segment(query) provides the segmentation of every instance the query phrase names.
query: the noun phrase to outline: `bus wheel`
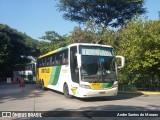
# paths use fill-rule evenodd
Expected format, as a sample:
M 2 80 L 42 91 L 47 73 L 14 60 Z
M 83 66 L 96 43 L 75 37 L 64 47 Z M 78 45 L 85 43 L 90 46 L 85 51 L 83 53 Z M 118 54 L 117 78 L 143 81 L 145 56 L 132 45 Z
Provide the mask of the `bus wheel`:
M 71 97 L 72 97 L 69 93 L 68 85 L 65 83 L 63 87 L 64 96 L 67 98 L 71 99 Z
M 43 91 L 45 90 L 44 83 L 42 79 L 41 83 L 41 87 Z

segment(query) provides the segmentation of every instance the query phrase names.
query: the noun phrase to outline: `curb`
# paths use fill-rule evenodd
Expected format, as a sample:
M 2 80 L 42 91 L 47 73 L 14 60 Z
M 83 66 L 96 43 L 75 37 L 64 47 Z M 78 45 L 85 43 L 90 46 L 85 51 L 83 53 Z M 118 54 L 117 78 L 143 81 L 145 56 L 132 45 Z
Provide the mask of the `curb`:
M 150 95 L 160 95 L 160 92 L 156 92 L 146 91 L 120 91 L 117 93 L 126 94 L 137 94 Z

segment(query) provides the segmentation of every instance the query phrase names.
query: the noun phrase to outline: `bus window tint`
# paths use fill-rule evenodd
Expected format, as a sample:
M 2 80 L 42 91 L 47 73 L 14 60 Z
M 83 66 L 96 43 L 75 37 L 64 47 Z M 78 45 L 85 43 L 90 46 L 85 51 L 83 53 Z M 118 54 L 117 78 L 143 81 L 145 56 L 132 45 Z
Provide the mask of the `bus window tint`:
M 52 56 L 50 56 L 49 59 L 49 64 L 51 67 L 52 63 Z
M 55 65 L 58 65 L 59 63 L 59 57 L 57 53 L 55 56 Z
M 63 51 L 62 56 L 62 64 L 68 64 L 68 50 L 64 50 L 66 51 Z
M 46 60 L 46 66 L 49 66 L 50 64 L 49 65 L 50 61 L 50 57 L 47 57 Z
M 55 55 L 52 55 L 52 61 L 51 65 L 55 65 Z
M 42 68 L 45 64 L 45 60 L 46 59 L 42 58 Z
M 71 73 L 72 81 L 76 82 L 77 84 L 79 81 L 79 73 L 77 69 L 77 59 L 76 55 L 77 51 L 77 47 L 71 47 L 70 50 L 70 63 Z
M 63 54 L 61 51 L 59 54 L 59 64 L 61 65 L 62 64 Z

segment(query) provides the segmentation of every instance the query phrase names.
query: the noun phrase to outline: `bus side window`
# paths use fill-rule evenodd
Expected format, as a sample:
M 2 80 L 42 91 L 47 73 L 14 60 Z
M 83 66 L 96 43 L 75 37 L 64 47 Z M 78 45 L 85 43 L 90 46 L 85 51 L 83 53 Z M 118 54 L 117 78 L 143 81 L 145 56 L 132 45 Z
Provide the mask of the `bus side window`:
M 52 55 L 52 61 L 51 65 L 55 65 L 55 55 Z
M 51 67 L 52 63 L 52 56 L 50 56 L 49 59 L 49 64 Z
M 68 49 L 63 52 L 62 64 L 68 64 Z
M 46 66 L 45 65 L 45 58 L 42 58 L 42 67 Z
M 45 68 L 47 65 L 47 57 L 45 57 Z
M 47 58 L 43 59 L 45 60 L 44 66 L 47 66 Z
M 48 57 L 45 58 L 46 63 L 45 66 L 48 66 Z
M 63 60 L 63 52 L 60 52 L 59 55 L 59 64 L 62 65 L 63 63 L 62 64 Z
M 50 61 L 50 57 L 47 57 L 46 60 L 46 66 L 49 66 L 50 64 L 49 65 Z
M 59 54 L 58 52 L 55 56 L 55 64 L 58 65 L 59 65 Z

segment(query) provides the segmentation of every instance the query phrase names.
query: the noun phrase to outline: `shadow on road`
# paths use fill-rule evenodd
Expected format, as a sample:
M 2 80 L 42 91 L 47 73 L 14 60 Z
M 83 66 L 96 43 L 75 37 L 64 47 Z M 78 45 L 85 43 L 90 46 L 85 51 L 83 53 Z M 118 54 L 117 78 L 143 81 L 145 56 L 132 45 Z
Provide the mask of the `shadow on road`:
M 72 96 L 71 100 L 72 99 L 75 99 L 86 102 L 96 102 L 100 101 L 98 102 L 105 101 L 111 101 L 122 100 L 129 99 L 141 96 L 143 95 L 144 96 L 143 94 L 128 94 L 120 93 L 115 96 L 111 96 L 99 97 L 83 98 L 79 98 Z M 63 94 L 63 93 L 53 90 L 49 89 L 45 89 L 48 91 L 51 91 L 55 93 L 56 94 L 64 95 Z M 149 95 L 144 95 L 147 96 Z M 67 99 L 66 97 L 65 99 Z
M 31 120 L 58 120 L 79 120 L 145 120 L 159 120 L 160 117 L 148 117 L 132 116 L 128 116 L 130 114 L 136 115 L 140 115 L 141 113 L 146 114 L 144 113 L 155 114 L 159 114 L 158 109 L 156 113 L 156 111 L 150 111 L 146 108 L 144 107 L 134 106 L 130 106 L 112 105 L 104 105 L 106 106 L 92 107 L 83 107 L 77 110 L 60 108 L 54 109 L 50 111 L 41 111 L 42 116 L 42 118 L 28 118 Z M 118 114 L 126 114 L 128 115 L 126 117 L 120 116 L 122 117 L 118 117 Z M 16 120 L 21 120 L 21 118 L 16 118 Z M 35 113 L 37 112 L 35 111 L 34 111 Z M 39 112 L 41 112 L 40 111 L 36 111 Z
M 16 85 L 10 84 L 1 84 L 0 87 L 0 103 L 2 103 L 6 100 L 10 101 L 15 100 L 21 100 L 30 98 L 34 98 L 35 96 L 38 97 L 42 96 L 43 92 L 39 91 L 41 89 L 35 84 L 26 84 L 25 87 L 19 87 L 19 86 L 17 83 Z
M 144 113 L 155 114 L 159 114 L 158 109 L 157 112 L 153 111 L 149 111 L 148 109 L 144 107 L 134 106 L 130 106 L 112 105 L 104 105 L 106 106 L 90 107 L 83 107 L 75 111 L 76 110 L 70 109 L 72 110 L 68 110 L 61 108 L 55 109 L 52 111 L 47 111 L 42 113 L 42 116 L 45 117 L 53 117 L 58 119 L 64 117 L 64 118 L 75 117 L 81 118 L 82 117 L 90 119 L 96 120 L 96 118 L 98 118 L 97 120 L 104 119 L 115 120 L 119 120 L 119 118 L 121 118 L 121 120 L 129 120 L 127 119 L 134 120 L 143 120 L 141 119 L 150 120 L 159 120 L 159 117 L 140 117 L 140 115 L 141 113 L 146 114 Z M 127 114 L 127 116 L 132 114 L 136 116 L 125 117 L 121 116 L 121 117 L 117 117 L 118 112 L 120 114 Z
M 129 99 L 141 96 L 140 94 L 119 94 L 115 96 L 98 97 L 88 98 L 78 98 L 72 97 L 75 99 L 76 99 L 86 102 L 96 102 L 100 101 L 98 102 L 105 101 L 113 101 L 120 100 Z
M 63 100 L 66 99 L 66 101 L 70 103 L 74 105 L 78 103 L 77 101 L 85 102 L 92 102 L 93 106 L 86 106 L 81 107 L 77 109 L 60 108 L 49 110 L 51 111 L 41 111 L 44 113 L 41 115 L 45 117 L 45 119 L 53 119 L 52 117 L 54 117 L 54 119 L 69 120 L 73 118 L 73 119 L 78 118 L 79 120 L 81 119 L 90 120 L 94 119 L 95 120 L 106 120 L 106 116 L 108 120 L 128 120 L 126 119 L 135 120 L 143 120 L 141 119 L 149 120 L 153 119 L 153 117 L 149 118 L 143 117 L 144 118 L 130 117 L 122 117 L 120 118 L 116 117 L 112 117 L 112 114 L 114 114 L 113 116 L 119 112 L 124 112 L 145 111 L 147 112 L 152 110 L 155 111 L 160 111 L 160 106 L 158 105 L 146 105 L 145 107 L 136 105 L 120 105 L 122 104 L 116 105 L 98 105 L 93 105 L 97 102 L 106 101 L 112 101 L 121 102 L 117 100 L 121 100 L 130 99 L 137 97 L 142 96 L 138 94 L 118 94 L 117 96 L 107 97 L 86 98 L 76 98 L 74 97 L 70 100 L 67 99 L 63 97 Z M 20 99 L 20 100 L 27 99 L 34 97 L 40 97 L 44 95 L 45 93 L 36 85 L 26 84 L 26 85 L 23 92 L 22 89 L 22 88 L 17 85 L 7 84 L 0 85 L 0 103 L 4 103 L 2 102 L 6 100 L 11 100 L 9 101 Z M 54 94 L 59 94 L 63 96 L 63 94 L 61 94 L 52 90 L 51 91 L 56 93 Z M 28 119 L 34 120 L 37 118 L 30 118 Z M 155 108 L 153 109 L 148 109 L 150 108 Z M 156 118 L 158 120 L 160 119 L 158 117 L 158 119 Z M 98 119 L 95 118 L 98 117 Z M 54 105 L 54 100 L 53 103 Z M 20 119 L 18 118 L 20 120 L 21 118 Z

